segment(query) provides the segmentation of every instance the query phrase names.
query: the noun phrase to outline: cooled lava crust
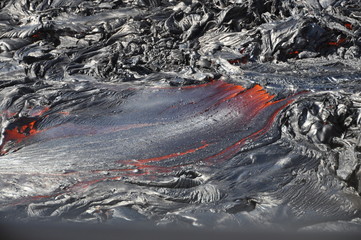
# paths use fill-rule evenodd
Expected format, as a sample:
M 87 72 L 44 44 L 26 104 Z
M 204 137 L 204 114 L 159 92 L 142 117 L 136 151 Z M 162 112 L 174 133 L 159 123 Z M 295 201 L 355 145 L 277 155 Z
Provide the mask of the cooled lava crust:
M 331 229 L 336 230 L 361 230 L 361 128 L 361 5 L 359 0 L 236 0 L 191 1 L 138 0 L 1 0 L 0 5 L 0 118 L 1 122 L 0 153 L 0 221 L 101 222 L 105 224 L 144 223 L 159 226 L 176 226 L 212 229 L 296 229 L 302 231 Z

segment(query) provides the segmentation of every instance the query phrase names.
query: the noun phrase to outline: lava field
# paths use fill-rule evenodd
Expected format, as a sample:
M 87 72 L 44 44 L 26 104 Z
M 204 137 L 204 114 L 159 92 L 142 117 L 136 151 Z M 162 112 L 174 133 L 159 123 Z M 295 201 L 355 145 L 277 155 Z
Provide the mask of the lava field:
M 261 229 L 309 231 L 361 231 L 361 5 L 359 0 L 123 0 L 1 0 L 0 8 L 0 222 L 97 223 L 116 226 L 132 223 L 163 227 L 206 229 Z

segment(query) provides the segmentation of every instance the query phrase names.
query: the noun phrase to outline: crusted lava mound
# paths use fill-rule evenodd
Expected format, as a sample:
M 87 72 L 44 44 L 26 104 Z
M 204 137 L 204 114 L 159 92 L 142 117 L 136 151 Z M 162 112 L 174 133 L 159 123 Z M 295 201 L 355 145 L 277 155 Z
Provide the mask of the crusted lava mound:
M 361 137 L 360 133 L 361 111 L 361 6 L 358 0 L 216 0 L 212 1 L 118 0 L 2 0 L 0 4 L 0 101 L 1 124 L 0 161 L 0 221 L 51 221 L 123 223 L 127 222 L 155 224 L 162 226 L 189 226 L 211 228 L 259 228 L 311 230 L 319 229 L 348 230 L 361 228 Z

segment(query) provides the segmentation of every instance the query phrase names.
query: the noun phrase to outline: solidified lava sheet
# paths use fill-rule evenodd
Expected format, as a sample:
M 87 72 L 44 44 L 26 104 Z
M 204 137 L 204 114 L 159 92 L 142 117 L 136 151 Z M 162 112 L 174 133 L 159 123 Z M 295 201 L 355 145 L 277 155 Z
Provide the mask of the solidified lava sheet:
M 359 0 L 217 0 L 210 1 L 119 0 L 1 0 L 0 5 L 0 221 L 5 222 L 98 222 L 118 226 L 128 222 L 165 226 L 176 226 L 213 229 L 295 229 L 299 231 L 329 230 L 340 231 L 361 230 L 361 86 L 361 5 Z

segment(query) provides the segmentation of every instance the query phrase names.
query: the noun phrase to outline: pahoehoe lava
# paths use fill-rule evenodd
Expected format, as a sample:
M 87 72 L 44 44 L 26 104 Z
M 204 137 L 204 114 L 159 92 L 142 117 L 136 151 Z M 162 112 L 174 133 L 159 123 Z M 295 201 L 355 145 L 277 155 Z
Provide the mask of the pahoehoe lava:
M 224 229 L 250 228 L 295 229 L 302 231 L 329 229 L 338 230 L 359 230 L 361 225 L 361 128 L 361 98 L 359 85 L 361 78 L 361 7 L 358 0 L 218 0 L 211 1 L 118 0 L 5 0 L 0 2 L 0 114 L 1 120 L 0 165 L 0 221 L 39 221 L 96 222 L 115 224 L 130 222 L 154 224 L 160 226 L 187 226 Z

